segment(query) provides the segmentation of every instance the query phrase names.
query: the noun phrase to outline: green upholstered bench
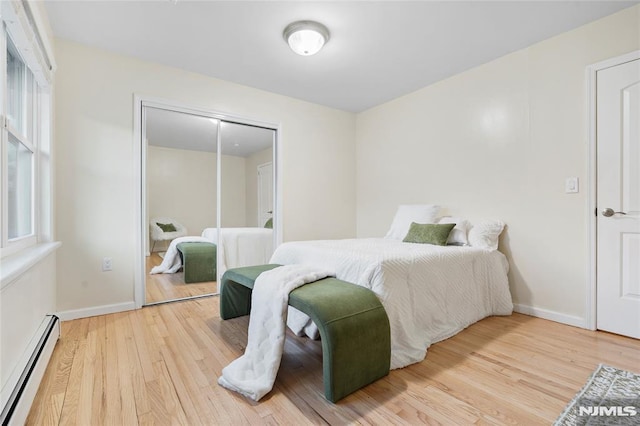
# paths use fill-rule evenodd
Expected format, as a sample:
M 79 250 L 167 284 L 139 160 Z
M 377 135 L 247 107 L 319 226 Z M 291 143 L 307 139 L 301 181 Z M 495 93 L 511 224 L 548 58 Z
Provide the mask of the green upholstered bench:
M 327 400 L 335 402 L 355 391 L 387 375 L 390 368 L 390 326 L 386 312 L 375 294 L 367 288 L 333 278 L 326 278 L 300 287 L 290 292 L 289 305 L 307 314 L 318 327 L 322 339 L 324 395 Z M 221 280 L 220 297 L 220 314 L 222 319 L 228 319 L 249 314 L 251 307 L 251 292 L 256 279 L 261 273 L 279 266 L 271 264 L 230 269 L 226 271 Z
M 192 283 L 212 281 L 216 281 L 217 249 L 216 244 L 205 242 L 185 242 L 177 244 L 177 248 L 182 260 L 184 275 L 184 279 L 185 283 Z

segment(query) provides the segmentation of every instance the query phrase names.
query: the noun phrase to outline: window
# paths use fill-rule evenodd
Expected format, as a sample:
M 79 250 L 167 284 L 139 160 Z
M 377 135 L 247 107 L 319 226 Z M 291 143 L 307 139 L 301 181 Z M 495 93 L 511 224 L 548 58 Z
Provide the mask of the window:
M 48 140 L 41 140 L 43 135 L 48 137 L 48 100 L 50 99 L 36 79 L 28 61 L 19 52 L 29 52 L 29 47 L 16 44 L 6 28 L 1 37 L 4 47 L 4 68 L 0 74 L 3 78 L 1 107 L 3 112 L 2 129 L 2 206 L 2 225 L 0 233 L 1 237 L 2 256 L 13 253 L 21 249 L 37 243 L 41 210 L 48 209 L 38 197 L 41 191 L 43 178 L 38 173 L 40 160 L 48 162 Z
M 7 168 L 8 176 L 8 198 L 7 202 L 8 210 L 7 214 L 8 222 L 8 239 L 12 240 L 34 234 L 33 233 L 33 152 L 17 140 L 13 135 L 9 135 L 8 152 L 8 164 Z
M 20 57 L 11 39 L 7 36 L 6 63 L 6 119 L 5 124 L 7 145 L 7 213 L 7 236 L 8 242 L 34 235 L 34 214 L 33 210 L 34 180 L 34 154 L 35 150 L 34 135 L 34 126 L 36 118 L 34 112 L 34 104 L 35 82 L 32 74 Z

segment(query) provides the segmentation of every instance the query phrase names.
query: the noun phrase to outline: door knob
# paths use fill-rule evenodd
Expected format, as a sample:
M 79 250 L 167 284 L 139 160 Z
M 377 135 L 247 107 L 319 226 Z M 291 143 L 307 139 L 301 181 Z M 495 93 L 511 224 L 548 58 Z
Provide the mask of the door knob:
M 626 213 L 624 212 L 617 212 L 610 208 L 604 208 L 602 211 L 602 215 L 606 217 L 610 217 L 616 214 L 626 215 Z

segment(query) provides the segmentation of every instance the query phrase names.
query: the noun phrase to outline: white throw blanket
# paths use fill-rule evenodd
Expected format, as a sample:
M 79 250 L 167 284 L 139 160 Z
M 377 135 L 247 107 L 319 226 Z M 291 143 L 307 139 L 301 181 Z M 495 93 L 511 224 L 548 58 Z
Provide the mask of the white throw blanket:
M 212 243 L 212 241 L 204 237 L 190 236 L 185 237 L 180 237 L 172 240 L 161 264 L 154 267 L 150 272 L 150 274 L 168 273 L 174 273 L 178 271 L 182 265 L 180 257 L 178 254 L 177 244 L 184 242 L 205 242 Z
M 255 283 L 252 294 L 252 304 L 248 332 L 248 342 L 244 355 L 232 362 L 222 370 L 222 376 L 218 379 L 219 384 L 256 401 L 260 399 L 272 389 L 281 360 L 285 340 L 288 299 L 291 291 L 305 284 L 335 275 L 321 269 L 303 265 L 287 265 L 260 274 Z

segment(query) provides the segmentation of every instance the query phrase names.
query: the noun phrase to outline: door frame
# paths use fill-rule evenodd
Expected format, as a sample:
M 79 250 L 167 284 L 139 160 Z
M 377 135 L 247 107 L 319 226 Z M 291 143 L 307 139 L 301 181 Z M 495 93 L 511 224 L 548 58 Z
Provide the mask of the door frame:
M 605 60 L 588 66 L 586 71 L 587 115 L 589 153 L 587 181 L 588 213 L 588 229 L 587 233 L 588 247 L 588 257 L 589 261 L 587 274 L 588 280 L 588 286 L 586 294 L 585 328 L 592 330 L 597 330 L 597 277 L 596 273 L 597 261 L 597 159 L 597 135 L 596 130 L 597 118 L 596 114 L 597 102 L 597 72 L 609 68 L 640 59 L 640 49 L 626 54 Z
M 229 122 L 267 128 L 275 130 L 272 161 L 274 165 L 273 181 L 274 195 L 274 248 L 283 242 L 282 209 L 282 170 L 281 125 L 233 114 L 226 113 L 203 107 L 194 107 L 175 101 L 134 93 L 133 100 L 134 130 L 133 134 L 134 162 L 133 169 L 136 182 L 136 187 L 134 191 L 135 201 L 135 210 L 134 214 L 135 226 L 135 238 L 134 301 L 136 310 L 145 305 L 145 244 L 146 190 L 146 145 L 144 141 L 145 135 L 143 107 L 151 107 L 203 116 Z

